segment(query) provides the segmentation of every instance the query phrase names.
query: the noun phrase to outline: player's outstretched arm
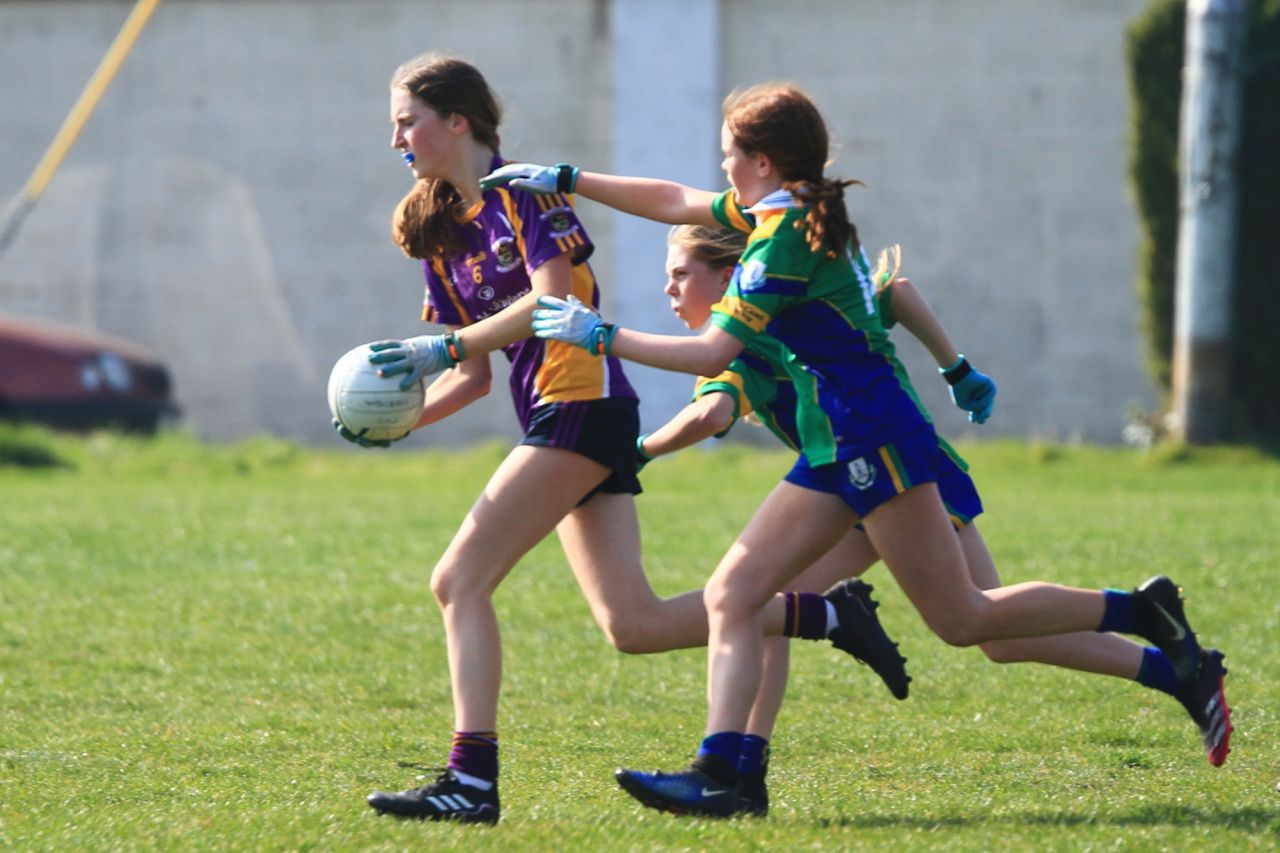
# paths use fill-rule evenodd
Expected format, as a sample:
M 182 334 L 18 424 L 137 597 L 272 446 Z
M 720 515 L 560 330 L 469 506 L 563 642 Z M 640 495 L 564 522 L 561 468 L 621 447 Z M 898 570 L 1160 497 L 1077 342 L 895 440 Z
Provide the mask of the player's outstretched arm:
M 532 329 L 539 338 L 559 340 L 579 346 L 597 355 L 612 355 L 656 368 L 705 376 L 715 376 L 721 373 L 743 349 L 743 342 L 713 324 L 698 336 L 650 334 L 622 328 L 603 321 L 597 313 L 572 296 L 567 299 L 544 296 L 538 299 L 538 308 L 533 313 Z
M 513 163 L 503 166 L 481 179 L 480 186 L 484 190 L 503 185 L 520 190 L 542 194 L 553 193 L 577 194 L 630 214 L 670 224 L 696 224 L 715 226 L 717 222 L 711 212 L 711 205 L 717 194 L 661 179 L 629 177 L 582 171 L 567 164 L 548 166 L 526 163 Z
M 957 406 L 969 413 L 969 421 L 980 424 L 985 423 L 992 413 L 997 391 L 994 381 L 973 368 L 965 357 L 956 350 L 942 325 L 920 292 L 906 277 L 894 278 L 887 286 L 889 299 L 884 301 L 890 308 L 893 318 L 921 342 L 935 359 L 943 376 L 949 384 L 952 398 Z
M 642 436 L 638 446 L 646 460 L 687 448 L 703 440 L 721 434 L 731 427 L 736 419 L 735 402 L 729 393 L 713 392 L 704 394 L 687 405 L 667 422 L 649 434 Z

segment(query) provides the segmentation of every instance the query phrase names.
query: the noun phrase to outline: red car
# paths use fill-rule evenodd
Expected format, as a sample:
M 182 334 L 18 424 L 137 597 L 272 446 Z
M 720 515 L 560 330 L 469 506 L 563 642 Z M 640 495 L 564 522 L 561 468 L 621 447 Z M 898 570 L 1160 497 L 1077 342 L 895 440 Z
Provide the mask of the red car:
M 176 418 L 178 410 L 171 398 L 172 385 L 169 372 L 156 354 L 142 346 L 123 339 L 44 321 L 0 315 L 0 419 L 40 423 L 59 429 L 82 430 L 109 427 L 152 434 L 160 424 Z

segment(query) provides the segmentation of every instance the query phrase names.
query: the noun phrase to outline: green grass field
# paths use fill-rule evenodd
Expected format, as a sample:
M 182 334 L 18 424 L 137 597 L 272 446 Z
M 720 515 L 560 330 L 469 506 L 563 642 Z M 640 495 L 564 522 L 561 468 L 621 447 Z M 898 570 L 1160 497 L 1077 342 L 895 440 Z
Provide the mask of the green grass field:
M 687 760 L 702 731 L 705 657 L 700 650 L 634 658 L 612 651 L 596 628 L 554 542 L 543 543 L 497 594 L 507 653 L 501 722 L 503 822 L 493 830 L 378 819 L 362 802 L 369 790 L 416 785 L 410 763 L 442 765 L 452 722 L 441 626 L 426 585 L 430 567 L 503 451 L 489 446 L 462 453 L 318 452 L 267 440 L 212 448 L 176 435 L 146 444 L 104 434 L 77 441 L 7 430 L 0 442 L 0 846 L 21 850 L 467 850 L 1232 849 L 1280 847 L 1280 693 L 1274 661 L 1280 631 L 1280 462 L 1241 449 L 1142 456 L 1133 451 L 997 443 L 965 447 L 988 507 L 980 522 L 1007 581 L 1045 579 L 1085 586 L 1128 586 L 1165 571 L 1186 587 L 1189 614 L 1205 642 L 1225 649 L 1237 729 L 1228 765 L 1216 771 L 1205 762 L 1194 726 L 1173 700 L 1130 683 L 1031 666 L 994 666 L 976 650 L 951 649 L 929 635 L 882 568 L 871 570 L 886 627 L 901 641 L 915 679 L 909 701 L 895 702 L 869 671 L 816 642 L 796 648 L 791 692 L 774 743 L 771 817 L 720 822 L 675 818 L 639 808 L 611 780 L 616 765 L 673 767 Z M 782 453 L 727 447 L 661 461 L 647 468 L 641 507 L 650 575 L 663 594 L 699 585 L 733 535 L 789 463 Z

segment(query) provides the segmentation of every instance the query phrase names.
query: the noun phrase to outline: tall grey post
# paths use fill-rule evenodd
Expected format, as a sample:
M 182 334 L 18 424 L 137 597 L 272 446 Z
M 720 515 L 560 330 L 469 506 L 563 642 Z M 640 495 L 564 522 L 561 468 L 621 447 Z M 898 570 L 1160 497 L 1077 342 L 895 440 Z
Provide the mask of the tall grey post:
M 613 171 L 627 175 L 664 178 L 710 190 L 724 182 L 717 179 L 720 118 L 719 45 L 721 39 L 718 0 L 612 0 L 614 109 Z M 606 282 L 605 317 L 640 330 L 671 334 L 685 330 L 668 311 L 668 301 L 663 295 L 666 226 L 618 212 L 614 220 L 617 282 Z M 626 369 L 641 398 L 641 429 L 653 430 L 680 409 L 690 396 L 694 377 L 628 364 Z
M 1176 275 L 1173 381 L 1173 408 L 1180 437 L 1192 444 L 1207 444 L 1224 440 L 1228 428 L 1231 297 L 1235 273 L 1236 195 L 1236 167 L 1240 122 L 1240 58 L 1245 27 L 1244 0 L 1190 0 L 1187 9 L 1186 59 L 1181 115 L 1180 162 L 1181 166 L 1180 213 Z

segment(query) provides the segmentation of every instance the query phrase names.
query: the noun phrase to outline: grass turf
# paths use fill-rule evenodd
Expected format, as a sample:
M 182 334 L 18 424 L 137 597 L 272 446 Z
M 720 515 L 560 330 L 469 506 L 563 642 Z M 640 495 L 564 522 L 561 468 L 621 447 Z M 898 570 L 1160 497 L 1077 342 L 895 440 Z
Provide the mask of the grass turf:
M 674 818 L 637 807 L 611 780 L 616 765 L 677 768 L 698 742 L 704 713 L 704 654 L 698 650 L 629 658 L 607 647 L 553 542 L 543 543 L 518 567 L 496 595 L 507 655 L 501 713 L 503 822 L 493 830 L 378 819 L 362 802 L 370 789 L 408 787 L 425 771 L 399 764 L 443 764 L 452 720 L 441 624 L 426 585 L 431 565 L 504 450 L 490 445 L 465 452 L 320 452 L 268 440 L 213 448 L 173 434 L 147 443 L 104 434 L 80 440 L 6 430 L 0 443 L 0 847 L 37 850 L 754 849 L 1232 849 L 1280 846 L 1280 759 L 1274 655 L 1280 611 L 1280 462 L 1245 450 L 1156 452 L 999 443 L 964 447 L 988 507 L 980 523 L 1006 581 L 1045 579 L 1083 586 L 1129 586 L 1164 571 L 1186 587 L 1189 614 L 1204 642 L 1225 649 L 1237 731 L 1226 767 L 1208 767 L 1195 729 L 1176 701 L 1130 683 L 1033 666 L 994 667 L 976 650 L 951 649 L 930 636 L 881 567 L 871 570 L 884 621 L 911 661 L 912 697 L 896 703 L 871 674 L 819 643 L 796 647 L 791 688 L 774 743 L 771 817 L 723 822 Z M 650 576 L 663 595 L 698 586 L 754 507 L 789 464 L 786 454 L 732 447 L 663 460 L 647 467 L 640 507 Z

